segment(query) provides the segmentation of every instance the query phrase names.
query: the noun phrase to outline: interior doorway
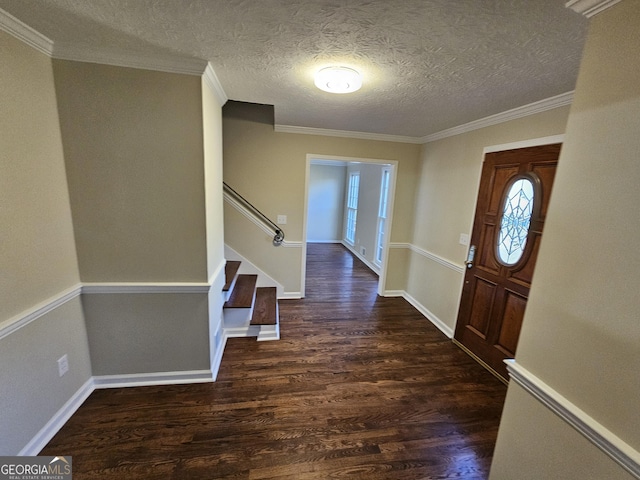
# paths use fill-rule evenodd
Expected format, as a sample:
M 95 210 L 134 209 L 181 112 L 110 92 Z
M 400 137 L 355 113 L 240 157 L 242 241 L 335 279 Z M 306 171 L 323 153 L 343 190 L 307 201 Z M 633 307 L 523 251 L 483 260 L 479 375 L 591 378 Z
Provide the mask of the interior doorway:
M 379 276 L 377 295 L 383 295 L 385 290 L 389 242 L 393 219 L 393 203 L 395 192 L 397 161 L 308 154 L 306 162 L 304 220 L 303 218 L 303 259 L 307 259 L 307 243 L 340 243 Z M 302 292 L 304 297 L 306 269 L 306 261 L 302 261 Z M 357 192 L 354 199 L 354 185 Z

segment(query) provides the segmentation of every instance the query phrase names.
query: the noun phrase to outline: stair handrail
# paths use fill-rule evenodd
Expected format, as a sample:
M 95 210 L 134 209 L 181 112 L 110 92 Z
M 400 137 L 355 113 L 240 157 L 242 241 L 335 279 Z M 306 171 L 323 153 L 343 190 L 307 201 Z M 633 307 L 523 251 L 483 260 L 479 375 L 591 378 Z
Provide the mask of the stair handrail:
M 275 234 L 273 240 L 274 246 L 279 246 L 284 242 L 285 234 L 283 230 L 243 196 L 225 182 L 223 180 L 223 187 L 224 191 L 238 200 L 257 218 L 261 220 L 262 222 L 273 230 Z

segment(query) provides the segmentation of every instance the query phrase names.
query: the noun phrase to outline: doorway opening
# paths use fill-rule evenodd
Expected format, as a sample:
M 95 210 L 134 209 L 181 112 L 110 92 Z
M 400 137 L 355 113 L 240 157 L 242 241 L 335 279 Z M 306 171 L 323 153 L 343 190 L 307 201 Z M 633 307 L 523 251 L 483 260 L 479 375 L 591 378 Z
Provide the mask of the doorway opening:
M 307 259 L 307 243 L 340 243 L 379 276 L 377 294 L 382 296 L 385 290 L 389 244 L 393 215 L 393 203 L 395 192 L 397 161 L 308 154 L 306 162 L 304 220 L 303 218 L 303 259 Z M 306 261 L 302 261 L 302 293 L 304 297 L 306 270 Z

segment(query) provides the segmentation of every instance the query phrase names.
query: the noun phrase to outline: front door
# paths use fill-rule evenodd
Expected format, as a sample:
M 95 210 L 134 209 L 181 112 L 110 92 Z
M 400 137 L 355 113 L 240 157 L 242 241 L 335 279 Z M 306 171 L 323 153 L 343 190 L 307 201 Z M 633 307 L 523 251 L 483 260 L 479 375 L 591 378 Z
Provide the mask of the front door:
M 503 359 L 514 357 L 527 301 L 559 155 L 561 143 L 490 153 L 486 154 L 483 166 L 477 205 L 458 318 L 454 338 L 457 343 L 505 380 L 508 376 Z

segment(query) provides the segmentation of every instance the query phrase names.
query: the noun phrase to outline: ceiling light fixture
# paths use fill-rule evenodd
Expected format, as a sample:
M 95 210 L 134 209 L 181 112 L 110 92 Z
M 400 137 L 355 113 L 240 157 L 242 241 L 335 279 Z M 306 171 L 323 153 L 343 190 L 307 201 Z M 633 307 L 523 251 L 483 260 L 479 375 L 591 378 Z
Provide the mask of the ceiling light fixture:
M 354 92 L 360 89 L 362 85 L 362 80 L 360 74 L 356 70 L 346 67 L 334 66 L 324 68 L 317 72 L 315 78 L 315 85 L 322 90 L 331 93 L 337 93 L 341 94 Z

